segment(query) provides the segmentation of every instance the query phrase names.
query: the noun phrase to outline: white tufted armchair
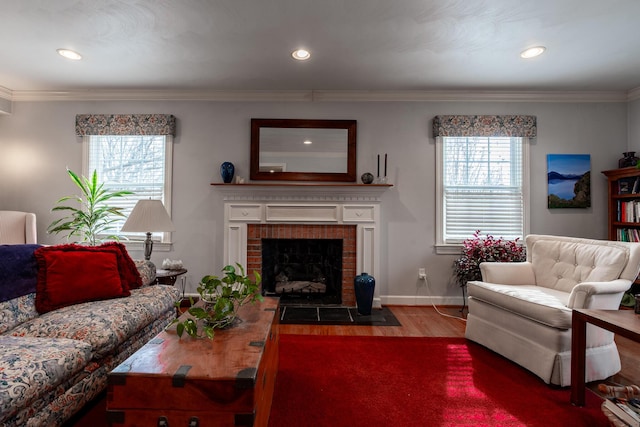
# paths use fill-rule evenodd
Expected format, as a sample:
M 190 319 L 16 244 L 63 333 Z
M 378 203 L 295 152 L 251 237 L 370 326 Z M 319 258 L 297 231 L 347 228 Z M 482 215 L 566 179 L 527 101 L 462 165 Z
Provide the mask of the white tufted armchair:
M 624 292 L 630 288 L 640 269 L 640 243 L 616 242 L 556 236 L 530 235 L 525 238 L 527 249 L 527 261 L 520 263 L 481 263 L 482 281 L 468 281 L 469 309 L 465 337 L 483 345 L 528 369 L 547 383 L 563 386 L 570 386 L 571 327 L 572 309 L 579 308 L 617 310 Z M 605 379 L 621 370 L 620 360 L 613 333 L 588 324 L 587 333 L 586 382 Z
M 0 244 L 33 244 L 37 243 L 36 215 L 34 213 L 30 213 L 15 211 L 6 211 L 0 210 Z

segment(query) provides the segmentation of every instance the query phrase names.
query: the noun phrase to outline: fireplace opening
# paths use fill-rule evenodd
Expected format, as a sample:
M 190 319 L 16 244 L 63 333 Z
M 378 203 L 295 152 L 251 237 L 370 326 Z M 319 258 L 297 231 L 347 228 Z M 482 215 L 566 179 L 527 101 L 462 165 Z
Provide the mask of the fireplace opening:
M 282 303 L 319 304 L 342 304 L 342 275 L 343 239 L 274 239 L 264 238 L 262 242 L 262 295 L 279 295 Z

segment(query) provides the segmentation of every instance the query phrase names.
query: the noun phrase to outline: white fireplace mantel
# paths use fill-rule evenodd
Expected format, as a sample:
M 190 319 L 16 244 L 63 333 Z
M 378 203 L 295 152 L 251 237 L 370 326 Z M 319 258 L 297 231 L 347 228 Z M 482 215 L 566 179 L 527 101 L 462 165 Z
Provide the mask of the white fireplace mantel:
M 356 269 L 358 273 L 366 272 L 379 278 L 380 266 L 380 209 L 381 197 L 392 185 L 325 184 L 212 184 L 224 196 L 224 255 L 225 263 L 247 265 L 247 224 L 322 224 L 355 225 L 357 230 Z M 375 287 L 374 306 L 380 307 L 379 286 Z

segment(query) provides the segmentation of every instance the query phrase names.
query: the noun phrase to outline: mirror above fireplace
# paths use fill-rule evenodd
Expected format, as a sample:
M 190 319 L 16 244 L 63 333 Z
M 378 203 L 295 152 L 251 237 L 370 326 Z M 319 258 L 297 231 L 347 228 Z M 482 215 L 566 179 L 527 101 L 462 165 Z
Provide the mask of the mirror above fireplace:
M 251 143 L 250 176 L 251 180 L 356 182 L 356 120 L 314 120 L 292 119 L 251 119 Z

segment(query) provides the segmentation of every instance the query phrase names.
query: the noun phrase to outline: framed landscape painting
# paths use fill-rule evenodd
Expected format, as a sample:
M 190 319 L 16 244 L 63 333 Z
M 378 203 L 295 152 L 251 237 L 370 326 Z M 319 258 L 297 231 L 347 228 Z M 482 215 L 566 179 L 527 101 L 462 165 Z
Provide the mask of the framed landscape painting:
M 591 206 L 590 187 L 590 154 L 547 154 L 548 175 L 548 208 L 552 209 L 559 208 L 588 208 Z

